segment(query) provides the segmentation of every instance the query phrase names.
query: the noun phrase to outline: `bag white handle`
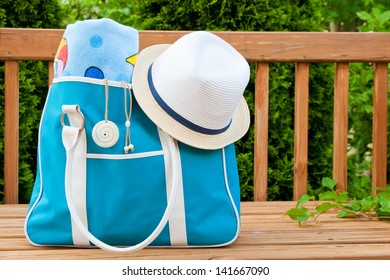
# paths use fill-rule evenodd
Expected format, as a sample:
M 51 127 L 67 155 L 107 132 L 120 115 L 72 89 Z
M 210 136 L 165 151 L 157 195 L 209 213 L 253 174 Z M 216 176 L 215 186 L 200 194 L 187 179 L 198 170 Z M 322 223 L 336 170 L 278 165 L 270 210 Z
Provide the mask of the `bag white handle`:
M 94 244 L 102 249 L 113 252 L 134 252 L 147 246 L 154 241 L 164 228 L 168 221 L 174 205 L 178 188 L 178 162 L 179 158 L 178 149 L 174 143 L 174 140 L 167 134 L 168 149 L 171 156 L 172 165 L 172 190 L 167 205 L 166 209 L 159 223 L 151 234 L 143 241 L 135 245 L 127 247 L 120 247 L 112 246 L 100 240 L 93 235 L 82 222 L 76 210 L 73 200 L 71 188 L 72 168 L 74 157 L 74 152 L 83 134 L 84 126 L 84 121 L 80 122 L 82 123 L 81 127 L 77 127 L 65 125 L 63 119 L 64 114 L 69 110 L 69 106 L 63 108 L 63 115 L 61 119 L 63 127 L 63 133 L 66 137 L 63 136 L 63 141 L 66 151 L 65 186 L 65 194 L 71 216 L 71 218 L 84 236 Z M 84 119 L 82 114 L 77 105 L 71 105 L 71 110 L 78 113 L 80 118 Z

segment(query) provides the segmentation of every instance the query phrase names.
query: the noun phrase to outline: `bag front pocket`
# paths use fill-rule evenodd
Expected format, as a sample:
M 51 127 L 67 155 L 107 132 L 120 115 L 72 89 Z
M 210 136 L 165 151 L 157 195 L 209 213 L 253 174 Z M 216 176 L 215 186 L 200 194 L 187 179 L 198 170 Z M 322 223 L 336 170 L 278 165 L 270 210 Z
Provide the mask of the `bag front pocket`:
M 125 155 L 109 155 L 87 154 L 87 203 L 88 227 L 91 233 L 103 241 L 115 245 L 132 245 L 142 241 L 151 234 L 159 222 L 167 206 L 167 193 L 163 151 L 141 153 Z M 153 244 L 168 244 L 169 240 L 167 227 L 160 235 Z

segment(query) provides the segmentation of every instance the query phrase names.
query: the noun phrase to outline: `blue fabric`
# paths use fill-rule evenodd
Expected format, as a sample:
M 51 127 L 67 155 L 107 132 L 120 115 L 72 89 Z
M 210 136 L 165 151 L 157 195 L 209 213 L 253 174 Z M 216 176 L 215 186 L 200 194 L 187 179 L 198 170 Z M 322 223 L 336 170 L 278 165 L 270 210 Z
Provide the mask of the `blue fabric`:
M 45 245 L 72 245 L 71 222 L 65 197 L 64 184 L 66 156 L 61 137 L 62 127 L 60 121 L 62 104 L 78 104 L 85 117 L 85 125 L 87 136 L 87 153 L 100 154 L 123 154 L 126 130 L 125 124 L 123 88 L 109 86 L 109 119 L 117 124 L 121 135 L 116 145 L 109 148 L 102 148 L 95 144 L 91 136 L 93 126 L 104 118 L 105 106 L 105 89 L 104 85 L 78 81 L 61 81 L 53 84 L 48 95 L 42 117 L 39 136 L 38 159 L 38 171 L 26 222 L 26 232 L 28 237 L 34 244 Z M 165 182 L 164 155 L 158 155 L 145 158 L 125 160 L 87 159 L 87 204 L 88 226 L 91 232 L 103 241 L 112 245 L 133 245 L 142 241 L 155 229 L 165 210 L 167 199 Z M 179 143 L 183 177 L 185 209 L 188 243 L 196 246 L 221 245 L 233 241 L 238 231 L 237 221 L 232 202 L 227 193 L 223 168 L 222 150 L 201 150 Z M 134 153 L 162 150 L 157 128 L 143 112 L 133 97 L 133 107 L 131 121 L 131 140 L 135 147 Z M 240 197 L 239 182 L 234 144 L 225 147 L 228 187 L 232 195 L 235 207 L 239 210 Z M 152 244 L 156 246 L 170 245 L 169 228 L 167 226 Z
M 105 78 L 109 80 L 131 82 L 132 74 L 136 57 L 138 53 L 139 44 L 138 31 L 135 29 L 105 18 L 81 21 L 71 24 L 67 26 L 57 52 L 54 62 L 55 79 L 62 76 L 77 76 L 101 79 Z

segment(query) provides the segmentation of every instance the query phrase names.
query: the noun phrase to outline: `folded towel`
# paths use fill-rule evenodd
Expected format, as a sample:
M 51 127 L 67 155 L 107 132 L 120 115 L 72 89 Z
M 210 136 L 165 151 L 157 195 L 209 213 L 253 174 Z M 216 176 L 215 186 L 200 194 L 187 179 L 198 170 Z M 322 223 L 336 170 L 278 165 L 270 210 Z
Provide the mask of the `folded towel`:
M 138 31 L 134 28 L 122 25 L 110 19 L 96 19 L 92 20 L 79 21 L 73 24 L 68 25 L 65 31 L 57 52 L 54 62 L 54 77 L 69 76 L 79 76 L 110 80 L 131 82 L 132 75 L 136 58 L 139 50 L 139 44 Z

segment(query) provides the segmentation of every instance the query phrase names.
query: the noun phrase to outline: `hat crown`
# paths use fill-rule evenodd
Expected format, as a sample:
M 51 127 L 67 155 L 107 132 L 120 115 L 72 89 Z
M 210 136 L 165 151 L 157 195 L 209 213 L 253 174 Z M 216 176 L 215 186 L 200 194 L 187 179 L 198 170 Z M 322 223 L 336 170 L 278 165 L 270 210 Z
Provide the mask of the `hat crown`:
M 228 127 L 249 80 L 250 73 L 247 61 L 229 44 L 214 34 L 202 31 L 198 31 L 189 34 L 179 39 L 159 56 L 151 67 L 150 74 L 152 82 L 157 94 L 164 104 L 176 115 L 197 127 L 213 131 L 219 131 Z

